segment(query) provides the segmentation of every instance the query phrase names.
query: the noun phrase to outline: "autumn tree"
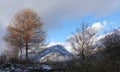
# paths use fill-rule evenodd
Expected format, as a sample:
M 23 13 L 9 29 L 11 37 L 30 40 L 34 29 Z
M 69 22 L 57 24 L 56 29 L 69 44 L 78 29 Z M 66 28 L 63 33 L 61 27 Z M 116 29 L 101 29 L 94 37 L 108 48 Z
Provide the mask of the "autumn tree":
M 34 48 L 36 48 L 34 47 L 38 45 L 43 42 L 44 42 L 45 38 L 45 31 L 43 29 L 43 24 L 40 19 L 39 15 L 34 11 L 31 9 L 24 9 L 20 10 L 16 13 L 14 17 L 10 23 L 7 27 L 7 32 L 3 39 L 4 39 L 4 40 L 6 43 L 14 48 L 19 48 L 22 52 L 22 49 L 25 49 L 26 53 L 26 59 L 27 63 L 29 61 L 28 58 L 28 50 Z
M 85 59 L 86 55 L 90 54 L 92 49 L 92 45 L 94 41 L 96 32 L 95 31 L 93 28 L 87 26 L 89 25 L 85 23 L 82 23 L 81 28 L 78 28 L 75 33 L 73 33 L 71 37 L 67 39 L 67 42 L 69 42 L 74 50 L 77 52 L 77 57 L 78 55 L 81 59 Z

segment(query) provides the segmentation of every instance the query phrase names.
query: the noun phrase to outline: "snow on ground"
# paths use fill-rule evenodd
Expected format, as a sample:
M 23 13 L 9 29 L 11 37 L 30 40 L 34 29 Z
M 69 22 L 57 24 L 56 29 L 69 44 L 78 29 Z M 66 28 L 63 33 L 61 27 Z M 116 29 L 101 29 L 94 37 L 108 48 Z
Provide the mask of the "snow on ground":
M 38 72 L 48 72 L 53 70 L 53 68 L 48 65 L 32 64 L 33 65 L 29 64 L 27 65 L 21 64 L 23 65 L 19 64 L 13 64 L 9 63 L 5 63 L 1 65 L 0 68 L 0 72 L 35 72 L 33 71 Z

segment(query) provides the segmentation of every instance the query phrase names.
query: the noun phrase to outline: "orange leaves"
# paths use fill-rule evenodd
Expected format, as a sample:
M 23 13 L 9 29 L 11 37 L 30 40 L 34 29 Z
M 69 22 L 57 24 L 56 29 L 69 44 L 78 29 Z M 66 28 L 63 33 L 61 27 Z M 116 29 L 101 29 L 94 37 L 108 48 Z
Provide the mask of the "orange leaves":
M 24 34 L 24 40 L 28 42 L 31 35 L 31 31 L 26 31 Z
M 28 15 L 31 14 L 33 11 L 31 9 L 27 8 L 20 11 L 23 12 L 26 16 L 30 16 Z
M 30 9 L 21 9 L 23 10 L 19 10 L 15 15 L 10 24 L 9 26 L 8 24 L 7 31 L 8 35 L 7 33 L 6 36 L 3 38 L 6 38 L 6 42 L 11 42 L 12 46 L 14 42 L 16 42 L 16 46 L 22 44 L 23 44 L 23 47 L 26 42 L 31 43 L 31 40 L 30 39 L 34 36 L 35 36 L 34 39 L 38 39 L 42 36 L 43 36 L 45 35 L 36 32 L 36 33 L 35 32 L 36 30 L 41 31 L 42 31 L 42 28 L 43 24 L 40 20 L 40 18 L 37 14 L 37 13 Z M 35 34 L 36 34 L 36 35 L 32 35 Z
M 30 18 L 27 18 L 27 26 L 29 30 L 32 30 L 34 28 L 34 24 L 32 18 L 28 17 Z
M 33 22 L 31 18 L 30 17 L 27 19 L 28 23 L 28 24 L 32 24 L 32 22 Z
M 17 34 L 15 33 L 13 34 L 11 34 L 11 38 L 15 38 L 16 39 L 17 38 Z
M 8 24 L 7 29 L 9 32 L 12 32 L 16 30 L 13 26 L 9 25 Z

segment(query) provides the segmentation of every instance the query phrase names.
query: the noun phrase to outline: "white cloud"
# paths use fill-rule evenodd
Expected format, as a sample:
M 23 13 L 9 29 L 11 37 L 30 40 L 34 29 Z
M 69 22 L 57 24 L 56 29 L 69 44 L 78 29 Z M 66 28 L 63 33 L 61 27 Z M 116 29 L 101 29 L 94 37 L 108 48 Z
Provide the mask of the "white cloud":
M 92 28 L 96 31 L 98 31 L 106 27 L 107 23 L 106 19 L 105 21 L 101 22 L 103 23 L 99 22 L 93 23 Z
M 92 27 L 95 31 L 96 31 L 100 30 L 102 26 L 100 22 L 97 22 L 93 24 Z
M 51 41 L 53 42 L 49 42 L 47 46 L 48 47 L 56 45 L 63 45 L 64 43 L 65 42 L 61 42 Z

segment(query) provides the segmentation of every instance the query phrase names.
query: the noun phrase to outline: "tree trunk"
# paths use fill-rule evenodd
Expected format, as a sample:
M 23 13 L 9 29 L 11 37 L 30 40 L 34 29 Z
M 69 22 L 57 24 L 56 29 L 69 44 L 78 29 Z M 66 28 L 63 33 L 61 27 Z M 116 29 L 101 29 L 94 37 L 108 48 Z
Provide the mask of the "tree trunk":
M 26 60 L 27 64 L 29 60 L 28 57 L 28 42 L 26 42 Z
M 22 49 L 20 47 L 20 53 L 21 51 L 20 56 L 20 62 L 22 62 Z
M 82 50 L 81 55 L 82 60 L 86 59 L 85 58 L 84 50 Z

